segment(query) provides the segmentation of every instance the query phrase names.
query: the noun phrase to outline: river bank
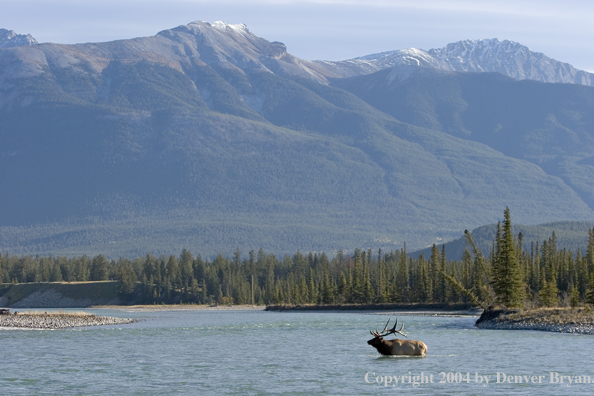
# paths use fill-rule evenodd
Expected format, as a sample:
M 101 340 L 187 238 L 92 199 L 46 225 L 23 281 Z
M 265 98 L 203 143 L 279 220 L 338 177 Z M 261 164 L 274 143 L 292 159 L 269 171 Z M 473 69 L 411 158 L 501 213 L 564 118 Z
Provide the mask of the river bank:
M 63 282 L 41 283 L 3 284 L 0 288 L 0 307 L 17 308 L 84 308 L 93 305 L 116 305 L 121 304 L 118 292 L 118 282 L 114 281 L 99 281 L 95 282 Z
M 55 312 L 51 313 L 41 312 L 15 312 L 16 313 L 0 315 L 0 327 L 7 328 L 34 329 L 59 329 L 80 327 L 127 324 L 138 321 L 133 319 L 109 317 L 102 316 L 81 312 Z
M 88 307 L 92 308 L 109 309 L 131 311 L 172 311 L 176 310 L 181 311 L 203 310 L 214 311 L 227 311 L 231 310 L 254 311 L 263 311 L 266 307 L 263 305 L 213 305 L 185 304 L 179 304 L 175 305 L 171 304 L 157 304 L 153 305 L 99 305 Z
M 492 310 L 484 311 L 475 324 L 477 328 L 482 329 L 505 330 L 528 330 L 580 334 L 594 334 L 594 311 L 589 308 L 541 308 L 533 310 Z

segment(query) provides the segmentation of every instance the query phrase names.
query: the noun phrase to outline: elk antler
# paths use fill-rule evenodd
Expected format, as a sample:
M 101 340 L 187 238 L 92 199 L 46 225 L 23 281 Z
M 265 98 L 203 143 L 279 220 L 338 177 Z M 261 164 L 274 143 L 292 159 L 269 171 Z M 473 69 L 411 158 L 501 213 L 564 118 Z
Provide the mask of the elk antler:
M 392 328 L 388 330 L 388 327 L 391 319 L 390 317 L 387 323 L 381 333 L 377 332 L 377 327 L 375 332 L 371 331 L 369 332 L 376 337 L 383 337 L 391 334 L 395 334 L 397 333 L 407 338 L 407 334 L 402 333 L 402 331 L 404 327 L 404 323 L 403 322 L 400 330 L 396 329 L 398 321 L 397 320 Z

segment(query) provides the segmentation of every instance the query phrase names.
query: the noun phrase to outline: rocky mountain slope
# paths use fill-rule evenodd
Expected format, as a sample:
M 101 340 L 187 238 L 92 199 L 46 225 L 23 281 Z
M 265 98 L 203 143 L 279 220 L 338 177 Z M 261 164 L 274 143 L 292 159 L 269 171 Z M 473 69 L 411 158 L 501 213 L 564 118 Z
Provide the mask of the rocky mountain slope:
M 301 60 L 289 54 L 284 45 L 255 36 L 243 25 L 197 22 L 143 38 L 76 45 L 42 44 L 0 50 L 0 186 L 11 193 L 0 194 L 0 251 L 22 253 L 142 255 L 147 252 L 176 254 L 184 248 L 207 255 L 263 248 L 268 251 L 293 253 L 298 249 L 332 252 L 357 247 L 392 249 L 406 241 L 410 249 L 460 236 L 461 231 L 498 220 L 505 206 L 510 206 L 515 222 L 531 224 L 559 220 L 594 220 L 586 177 L 590 164 L 593 122 L 586 105 L 594 100 L 594 88 L 572 84 L 562 89 L 562 100 L 541 111 L 515 111 L 515 104 L 560 94 L 557 84 L 519 82 L 490 72 L 474 74 L 428 69 L 388 69 L 356 78 L 337 80 L 317 63 Z M 514 125 L 529 125 L 526 140 L 543 139 L 526 157 L 505 147 Z M 465 115 L 473 94 L 488 90 L 489 99 Z M 413 118 L 399 111 L 402 106 L 412 110 Z M 386 103 L 372 100 L 378 94 Z M 573 137 L 566 145 L 564 136 Z

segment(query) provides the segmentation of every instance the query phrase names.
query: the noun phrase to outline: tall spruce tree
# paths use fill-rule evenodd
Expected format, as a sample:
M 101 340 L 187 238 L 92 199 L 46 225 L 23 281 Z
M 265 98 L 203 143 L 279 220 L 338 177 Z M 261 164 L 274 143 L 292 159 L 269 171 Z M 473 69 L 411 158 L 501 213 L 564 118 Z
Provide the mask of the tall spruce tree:
M 497 297 L 497 302 L 507 307 L 520 307 L 524 304 L 525 295 L 522 274 L 516 251 L 512 230 L 512 226 L 509 207 L 505 207 L 504 218 L 502 230 L 502 234 L 497 244 L 497 255 L 494 261 L 493 276 L 494 274 L 493 287 Z

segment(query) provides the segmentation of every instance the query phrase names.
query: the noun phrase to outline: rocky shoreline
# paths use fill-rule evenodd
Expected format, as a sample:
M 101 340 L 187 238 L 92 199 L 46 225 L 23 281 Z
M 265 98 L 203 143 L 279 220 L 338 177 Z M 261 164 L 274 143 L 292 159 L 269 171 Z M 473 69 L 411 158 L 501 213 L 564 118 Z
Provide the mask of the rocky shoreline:
M 525 330 L 594 335 L 594 316 L 591 310 L 587 309 L 574 309 L 553 308 L 549 309 L 542 309 L 527 311 L 501 310 L 485 310 L 474 326 L 480 329 L 505 330 Z
M 489 322 L 481 322 L 475 326 L 481 329 L 506 330 L 523 330 L 544 331 L 564 333 L 583 334 L 587 334 L 594 335 L 594 325 L 560 324 L 529 323 L 513 322 Z
M 123 318 L 107 317 L 90 314 L 48 313 L 16 313 L 18 314 L 0 315 L 0 327 L 9 328 L 34 329 L 61 329 L 78 327 L 127 324 L 135 322 L 138 320 Z

